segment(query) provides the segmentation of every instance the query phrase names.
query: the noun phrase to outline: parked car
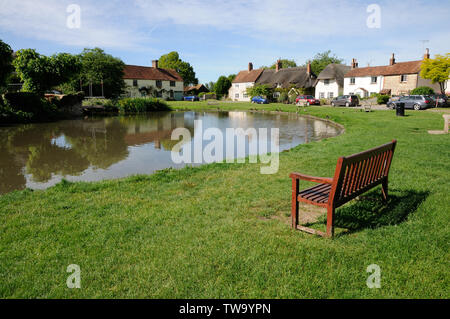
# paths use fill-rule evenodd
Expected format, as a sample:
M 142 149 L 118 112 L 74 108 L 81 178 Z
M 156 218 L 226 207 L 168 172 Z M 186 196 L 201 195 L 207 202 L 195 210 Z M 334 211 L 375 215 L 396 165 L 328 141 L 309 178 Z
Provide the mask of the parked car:
M 300 103 L 304 105 L 320 105 L 320 101 L 319 99 L 315 99 L 312 95 L 299 95 L 296 99 L 296 104 L 298 104 Z
M 251 99 L 252 104 L 253 103 L 262 104 L 268 104 L 268 100 L 267 99 L 260 96 L 256 96 Z
M 331 101 L 331 105 L 334 106 L 347 106 L 345 107 L 352 106 L 358 106 L 359 104 L 359 99 L 357 95 L 343 95 L 335 98 Z
M 194 102 L 195 101 L 199 101 L 199 97 L 195 95 L 191 95 L 193 96 L 186 96 L 184 97 L 184 101 L 190 101 Z
M 436 106 L 436 101 L 438 102 L 438 106 L 440 107 L 445 106 L 448 104 L 448 99 L 447 95 L 443 94 L 432 94 L 434 95 L 430 95 L 430 96 L 434 101 L 433 105 Z
M 400 97 L 397 101 L 390 100 L 387 104 L 388 109 L 389 108 L 394 109 L 398 103 L 404 103 L 404 107 L 410 109 L 418 110 L 425 109 L 431 107 L 433 107 L 433 100 L 431 97 L 424 95 L 410 95 L 408 96 L 404 96 Z

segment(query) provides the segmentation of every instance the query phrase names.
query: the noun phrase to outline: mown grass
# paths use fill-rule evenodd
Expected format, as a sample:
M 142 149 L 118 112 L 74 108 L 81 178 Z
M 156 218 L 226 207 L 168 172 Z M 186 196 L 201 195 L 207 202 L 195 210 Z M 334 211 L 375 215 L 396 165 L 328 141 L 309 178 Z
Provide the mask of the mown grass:
M 259 164 L 216 164 L 178 170 L 167 170 L 151 175 L 93 183 L 62 183 L 46 191 L 20 191 L 0 196 L 0 296 L 11 298 L 244 298 L 449 298 L 449 173 L 450 137 L 443 135 L 428 135 L 427 129 L 441 129 L 443 122 L 439 112 L 408 111 L 405 118 L 394 117 L 394 111 L 363 112 L 349 108 L 310 107 L 303 113 L 331 119 L 344 125 L 347 131 L 340 136 L 300 146 L 280 154 L 280 169 L 276 175 L 260 175 Z M 394 139 L 399 140 L 390 175 L 390 201 L 387 206 L 380 203 L 381 196 L 378 188 L 337 210 L 337 225 L 351 230 L 330 240 L 290 230 L 289 223 L 291 185 L 288 172 L 297 171 L 322 176 L 332 176 L 338 156 L 351 154 Z M 212 106 L 205 103 L 178 102 L 169 104 L 175 109 L 252 109 L 295 111 L 297 107 L 278 104 L 255 106 L 248 103 L 224 103 Z M 66 268 L 70 263 L 81 266 L 81 289 L 68 289 Z M 368 289 L 366 267 L 377 263 L 381 268 L 381 289 Z M 312 227 L 324 229 L 323 218 Z

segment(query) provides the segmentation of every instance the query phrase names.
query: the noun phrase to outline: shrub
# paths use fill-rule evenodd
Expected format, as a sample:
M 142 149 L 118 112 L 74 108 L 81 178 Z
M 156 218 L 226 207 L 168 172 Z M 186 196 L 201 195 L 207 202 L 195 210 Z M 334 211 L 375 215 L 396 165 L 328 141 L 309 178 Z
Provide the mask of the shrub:
M 290 96 L 289 97 L 289 103 L 291 104 L 295 104 L 296 102 L 296 95 L 292 95 Z
M 380 104 L 387 104 L 388 101 L 390 97 L 387 95 L 378 95 L 377 98 L 377 103 Z
M 282 92 L 278 98 L 277 99 L 278 102 L 281 103 L 285 103 L 289 101 L 289 97 L 287 93 L 286 92 Z
M 146 112 L 163 111 L 167 111 L 171 108 L 163 101 L 158 99 L 152 98 L 125 98 L 118 101 L 118 107 L 120 112 L 125 113 L 141 113 Z
M 429 87 L 425 86 L 421 86 L 414 89 L 409 93 L 412 95 L 430 95 L 435 93 L 433 89 Z
M 329 100 L 325 98 L 321 98 L 320 100 L 320 104 L 323 105 L 329 105 L 330 103 L 330 101 Z

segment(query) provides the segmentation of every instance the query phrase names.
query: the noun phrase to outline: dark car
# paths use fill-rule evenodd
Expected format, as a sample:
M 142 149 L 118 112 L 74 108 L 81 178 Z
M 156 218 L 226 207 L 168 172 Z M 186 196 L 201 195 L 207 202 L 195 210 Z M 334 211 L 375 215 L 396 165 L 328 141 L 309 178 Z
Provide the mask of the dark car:
M 357 95 L 343 95 L 335 98 L 331 101 L 331 105 L 334 106 L 347 106 L 345 107 L 352 106 L 358 106 L 359 104 L 359 99 Z
M 252 104 L 253 103 L 262 104 L 268 104 L 268 100 L 267 99 L 260 96 L 256 96 L 251 99 Z
M 296 99 L 296 103 L 298 104 L 300 103 L 304 105 L 320 105 L 320 101 L 319 99 L 315 99 L 312 95 L 299 95 Z
M 434 100 L 434 106 L 436 106 L 436 100 L 437 102 L 437 106 L 442 107 L 442 106 L 446 106 L 448 103 L 448 99 L 447 95 L 443 94 L 434 94 L 429 96 Z
M 195 101 L 199 101 L 199 97 L 194 95 L 190 96 L 186 96 L 184 97 L 184 101 L 190 101 L 194 102 Z
M 393 109 L 395 108 L 398 103 L 404 103 L 405 110 L 406 109 L 410 109 L 419 110 L 428 108 L 433 106 L 433 100 L 431 97 L 424 95 L 410 95 L 408 96 L 403 96 L 399 98 L 399 99 L 395 101 L 391 100 L 387 103 L 387 107 Z

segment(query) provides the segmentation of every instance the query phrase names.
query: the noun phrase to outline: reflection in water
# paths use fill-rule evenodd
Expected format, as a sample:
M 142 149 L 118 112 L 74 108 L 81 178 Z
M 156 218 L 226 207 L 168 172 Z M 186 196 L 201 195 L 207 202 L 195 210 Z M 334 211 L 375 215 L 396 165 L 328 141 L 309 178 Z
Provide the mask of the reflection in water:
M 98 118 L 91 119 L 63 121 L 53 123 L 31 124 L 0 128 L 0 194 L 27 187 L 41 189 L 54 185 L 63 178 L 73 181 L 94 181 L 128 176 L 134 174 L 148 174 L 158 170 L 170 167 L 183 167 L 172 163 L 170 150 L 178 141 L 171 141 L 172 131 L 176 128 L 185 127 L 194 135 L 194 120 L 203 120 L 203 130 L 215 126 L 224 132 L 226 128 L 280 128 L 280 151 L 291 148 L 299 144 L 337 135 L 340 129 L 325 122 L 297 116 L 296 114 L 272 114 L 237 112 L 170 112 L 168 113 L 157 113 L 139 116 Z

